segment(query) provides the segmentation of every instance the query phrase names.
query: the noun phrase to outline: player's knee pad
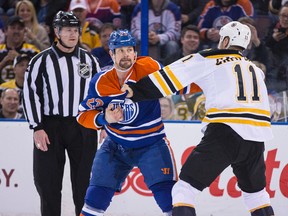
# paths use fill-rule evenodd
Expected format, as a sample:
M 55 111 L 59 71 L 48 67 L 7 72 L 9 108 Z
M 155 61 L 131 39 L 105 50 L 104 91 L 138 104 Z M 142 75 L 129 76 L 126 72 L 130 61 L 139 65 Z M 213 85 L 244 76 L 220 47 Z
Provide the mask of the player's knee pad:
M 252 212 L 251 211 L 251 216 L 274 216 L 274 212 L 272 207 L 270 206 L 266 206 L 266 207 L 258 209 Z
M 182 180 L 179 180 L 174 186 L 172 190 L 173 206 L 174 207 L 179 206 L 177 205 L 181 203 L 181 207 L 184 204 L 186 206 L 194 208 L 195 204 L 195 199 L 196 197 L 201 191 L 195 188 L 188 183 Z
M 178 207 L 173 207 L 172 214 L 174 216 L 182 216 L 187 215 L 192 216 L 196 216 L 196 213 L 194 208 L 193 207 L 183 206 L 176 206 Z
M 266 206 L 270 206 L 270 199 L 269 195 L 266 190 L 265 188 L 262 190 L 257 192 L 251 193 L 242 192 L 242 194 L 246 208 L 251 212 L 252 212 L 258 209 L 262 208 Z
M 113 196 L 114 196 L 115 190 L 111 188 L 104 187 L 98 186 L 89 186 L 86 193 L 85 200 L 85 204 L 93 209 L 102 210 L 104 213 L 108 207 L 109 206 Z
M 174 181 L 167 181 L 159 183 L 152 185 L 149 189 L 153 192 L 154 196 L 154 198 L 161 209 L 162 211 L 167 213 L 171 211 L 172 209 L 172 199 L 171 192 L 172 188 L 175 183 Z

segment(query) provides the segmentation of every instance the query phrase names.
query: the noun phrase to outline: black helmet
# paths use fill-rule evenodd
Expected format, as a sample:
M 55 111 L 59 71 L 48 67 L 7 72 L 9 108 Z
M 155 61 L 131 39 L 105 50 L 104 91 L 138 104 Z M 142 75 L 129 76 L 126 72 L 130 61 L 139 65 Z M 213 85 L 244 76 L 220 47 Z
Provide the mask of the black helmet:
M 78 27 L 80 30 L 80 24 L 81 26 L 79 19 L 72 13 L 74 12 L 69 12 L 59 11 L 55 16 L 53 22 L 53 27 Z

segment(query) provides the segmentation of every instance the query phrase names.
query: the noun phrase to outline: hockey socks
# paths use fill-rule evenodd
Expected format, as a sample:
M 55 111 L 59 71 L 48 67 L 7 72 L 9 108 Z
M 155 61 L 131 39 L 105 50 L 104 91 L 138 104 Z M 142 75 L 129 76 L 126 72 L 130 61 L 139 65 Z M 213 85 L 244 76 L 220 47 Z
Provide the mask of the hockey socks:
M 270 206 L 266 206 L 268 207 L 261 208 L 256 210 L 252 212 L 251 211 L 251 216 L 274 216 L 274 212 L 272 207 Z
M 193 207 L 183 206 L 176 206 L 178 207 L 173 207 L 172 214 L 174 216 L 196 216 L 196 213 L 194 208 Z

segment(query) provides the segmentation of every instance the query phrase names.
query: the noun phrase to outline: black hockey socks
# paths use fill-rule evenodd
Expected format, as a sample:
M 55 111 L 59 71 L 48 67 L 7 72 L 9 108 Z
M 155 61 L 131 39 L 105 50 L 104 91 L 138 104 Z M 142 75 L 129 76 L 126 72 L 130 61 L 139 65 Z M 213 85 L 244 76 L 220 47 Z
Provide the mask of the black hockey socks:
M 172 214 L 172 216 L 196 216 L 196 213 L 194 208 L 185 206 L 176 206 L 178 207 L 173 207 Z

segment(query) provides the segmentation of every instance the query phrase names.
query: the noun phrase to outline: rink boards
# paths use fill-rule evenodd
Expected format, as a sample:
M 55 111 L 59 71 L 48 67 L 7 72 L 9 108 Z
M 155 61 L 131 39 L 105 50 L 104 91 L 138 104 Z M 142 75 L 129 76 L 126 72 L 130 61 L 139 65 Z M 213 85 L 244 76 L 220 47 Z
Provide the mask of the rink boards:
M 0 121 L 1 140 L 0 149 L 0 215 L 3 216 L 26 216 L 31 215 L 40 216 L 40 203 L 38 195 L 33 184 L 32 163 L 32 151 L 33 147 L 32 138 L 32 133 L 28 128 L 27 122 L 18 122 Z M 288 125 L 273 125 L 274 139 L 266 143 L 265 159 L 267 168 L 266 173 L 267 181 L 267 185 L 266 189 L 270 195 L 272 204 L 275 210 L 275 215 L 280 216 L 286 216 L 288 211 L 288 159 L 287 155 L 288 149 Z M 237 186 L 237 181 L 229 166 L 197 199 L 197 216 L 247 216 L 251 215 L 245 209 L 241 196 L 241 192 Z M 123 185 L 122 192 L 114 197 L 113 201 L 105 215 L 122 216 L 160 216 L 161 212 L 155 202 L 151 192 L 147 188 L 143 181 L 143 177 L 137 168 L 134 168 Z M 166 131 L 175 155 L 178 171 L 180 171 L 181 166 L 193 148 L 198 144 L 202 137 L 201 126 L 199 123 L 170 122 L 165 124 Z M 67 167 L 64 178 L 63 191 L 62 216 L 68 216 L 73 215 L 74 209 L 72 202 L 69 177 L 69 167 L 67 162 Z

